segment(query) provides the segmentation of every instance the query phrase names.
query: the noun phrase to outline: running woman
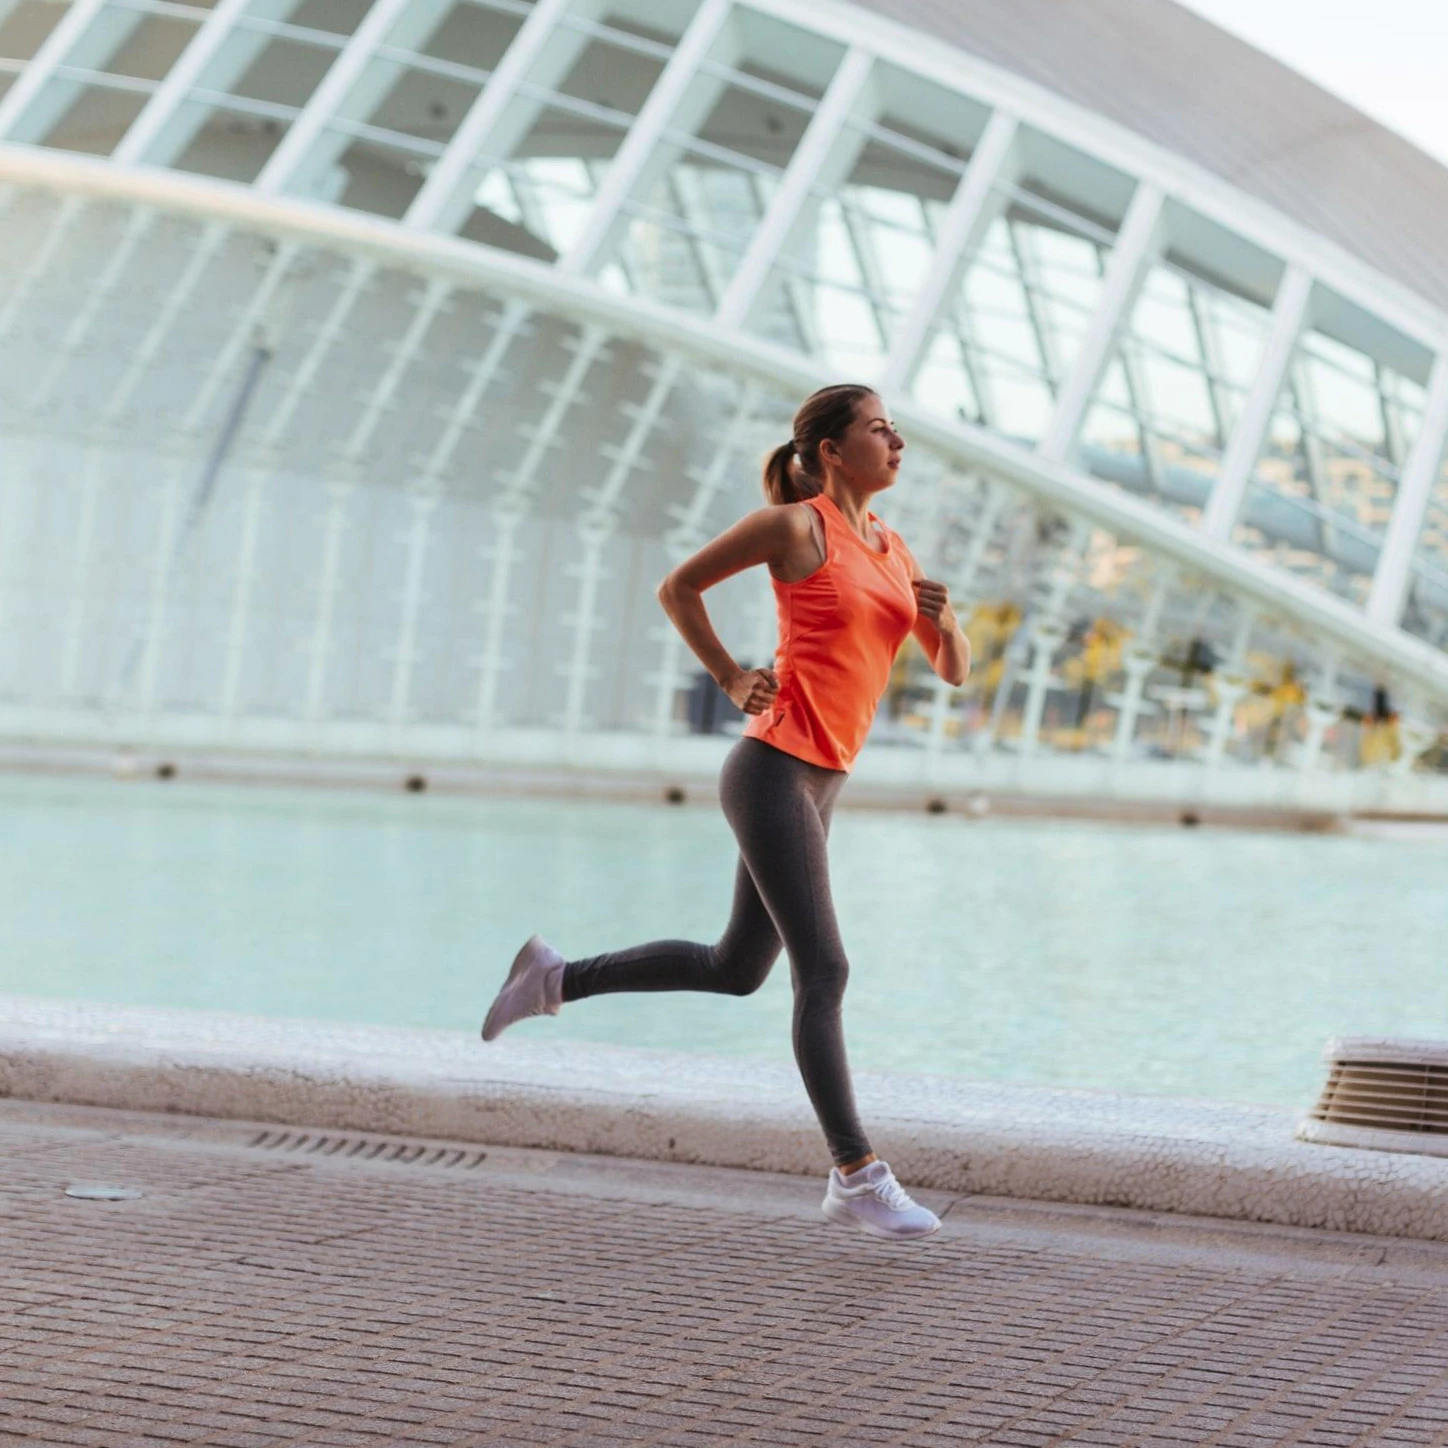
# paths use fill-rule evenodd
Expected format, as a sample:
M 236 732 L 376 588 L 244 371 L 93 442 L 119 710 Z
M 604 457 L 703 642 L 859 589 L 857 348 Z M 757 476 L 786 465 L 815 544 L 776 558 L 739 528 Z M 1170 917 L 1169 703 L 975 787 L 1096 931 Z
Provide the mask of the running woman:
M 865 386 L 836 385 L 812 394 L 795 415 L 792 440 L 774 450 L 764 465 L 764 490 L 770 505 L 747 516 L 678 566 L 658 589 L 660 601 L 679 632 L 735 705 L 751 718 L 720 772 L 720 801 L 740 848 L 731 918 L 717 945 L 666 940 L 569 962 L 536 935 L 522 947 L 482 1027 L 488 1042 L 514 1022 L 593 995 L 629 991 L 697 990 L 743 996 L 760 988 L 783 947 L 789 952 L 794 990 L 793 1043 L 800 1072 L 834 1160 L 822 1208 L 827 1218 L 885 1238 L 921 1238 L 939 1229 L 938 1217 L 913 1201 L 874 1152 L 858 1118 L 843 1039 L 841 1008 L 848 968 L 830 892 L 826 844 L 834 803 L 870 728 L 899 648 L 912 630 L 939 677 L 960 686 L 970 670 L 970 649 L 942 584 L 926 579 L 901 538 L 867 509 L 872 498 L 895 484 L 904 446 L 878 395 Z M 743 669 L 728 655 L 711 624 L 701 595 L 724 579 L 760 564 L 768 565 L 779 612 L 779 643 L 773 668 Z

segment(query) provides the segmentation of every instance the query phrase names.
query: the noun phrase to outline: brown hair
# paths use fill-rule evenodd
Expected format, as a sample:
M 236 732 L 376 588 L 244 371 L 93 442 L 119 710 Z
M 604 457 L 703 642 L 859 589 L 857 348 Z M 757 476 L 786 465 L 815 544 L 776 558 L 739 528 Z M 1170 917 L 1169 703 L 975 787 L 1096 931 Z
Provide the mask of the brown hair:
M 796 503 L 821 492 L 820 445 L 826 440 L 838 440 L 853 422 L 859 402 L 876 393 L 874 388 L 860 384 L 836 384 L 816 391 L 805 400 L 793 418 L 793 437 L 767 455 L 763 468 L 763 489 L 770 504 Z

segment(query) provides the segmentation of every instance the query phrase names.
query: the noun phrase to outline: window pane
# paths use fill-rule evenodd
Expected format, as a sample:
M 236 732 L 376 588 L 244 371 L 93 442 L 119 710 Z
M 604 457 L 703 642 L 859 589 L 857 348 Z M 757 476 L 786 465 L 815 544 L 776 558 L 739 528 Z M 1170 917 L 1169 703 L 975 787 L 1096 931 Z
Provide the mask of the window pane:
M 0 58 L 23 61 L 31 59 L 69 7 L 60 0 L 22 0 L 0 23 Z

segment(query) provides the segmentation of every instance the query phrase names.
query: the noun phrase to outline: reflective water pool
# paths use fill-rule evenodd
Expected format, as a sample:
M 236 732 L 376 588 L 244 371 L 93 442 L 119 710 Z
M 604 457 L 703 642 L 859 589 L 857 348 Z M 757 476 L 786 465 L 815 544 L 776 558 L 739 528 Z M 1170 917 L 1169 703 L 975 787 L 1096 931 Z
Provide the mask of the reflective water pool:
M 1371 839 L 893 814 L 840 808 L 832 836 L 834 889 L 853 968 L 845 1015 L 852 1059 L 859 1067 L 1304 1105 L 1320 1084 L 1320 1049 L 1329 1034 L 1394 1033 L 1447 1039 L 1448 839 Z M 324 793 L 152 782 L 11 777 L 0 779 L 0 992 L 473 1030 L 516 946 L 536 928 L 571 956 L 662 937 L 715 938 L 726 916 L 734 866 L 733 841 L 718 811 L 707 807 Z M 789 1057 L 789 972 L 782 961 L 763 991 L 748 999 L 656 994 L 588 1000 L 518 1032 L 773 1059 Z

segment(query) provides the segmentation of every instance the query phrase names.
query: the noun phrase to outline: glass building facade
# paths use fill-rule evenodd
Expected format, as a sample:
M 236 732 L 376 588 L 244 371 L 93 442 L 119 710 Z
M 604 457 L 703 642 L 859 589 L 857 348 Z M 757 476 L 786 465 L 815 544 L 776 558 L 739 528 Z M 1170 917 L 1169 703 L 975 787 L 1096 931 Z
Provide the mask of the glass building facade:
M 1289 775 L 1328 798 L 1343 778 L 1433 773 L 1448 705 L 1448 322 L 1359 267 L 1344 267 L 1299 225 L 1243 205 L 1165 151 L 1130 146 L 1089 116 L 984 83 L 925 35 L 915 45 L 773 0 L 20 0 L 0 10 L 0 732 L 11 737 L 677 768 L 723 715 L 652 598 L 669 566 L 759 501 L 757 466 L 810 386 L 846 377 L 880 386 L 912 444 L 903 481 L 880 509 L 955 595 L 978 658 L 965 689 L 943 686 L 908 647 L 876 728 L 899 778 L 1066 780 L 1109 789 L 1139 766 L 1168 794 L 1218 779 Z M 763 578 L 744 576 L 710 594 L 725 641 L 749 663 L 769 656 L 774 608 Z

